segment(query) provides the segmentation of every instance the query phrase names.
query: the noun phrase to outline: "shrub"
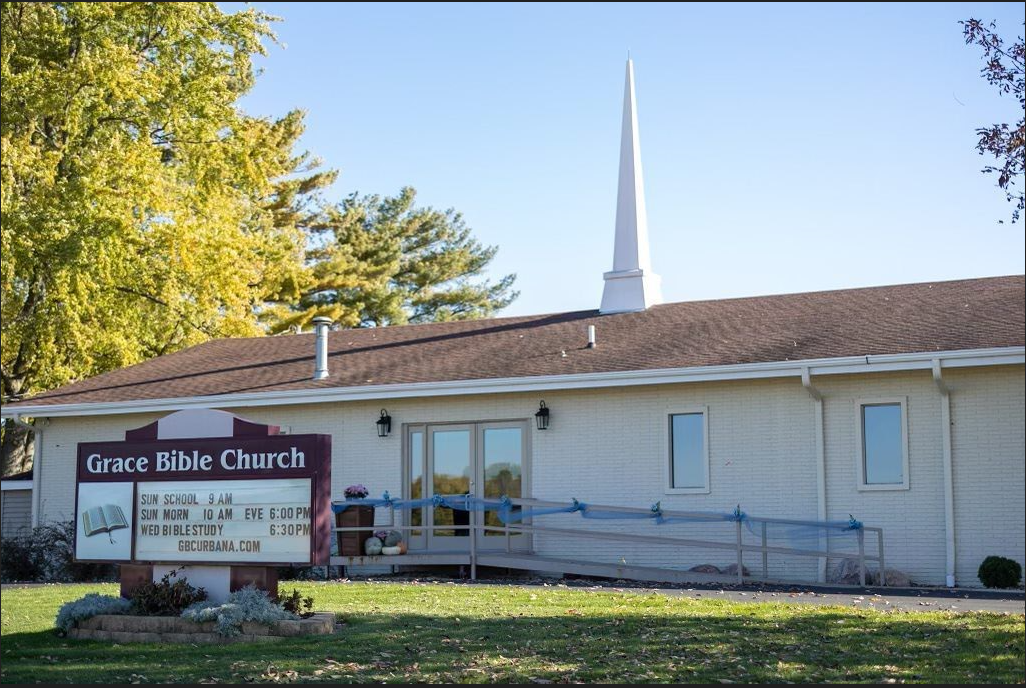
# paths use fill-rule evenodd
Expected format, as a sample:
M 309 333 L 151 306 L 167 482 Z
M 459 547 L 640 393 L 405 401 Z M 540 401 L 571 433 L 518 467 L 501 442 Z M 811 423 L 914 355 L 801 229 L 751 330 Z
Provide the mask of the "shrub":
M 324 566 L 284 566 L 276 568 L 279 580 L 322 580 L 328 577 L 328 567 Z
M 981 582 L 988 588 L 1014 588 L 1018 586 L 1022 576 L 1022 567 L 1018 562 L 1004 557 L 991 555 L 985 558 L 978 570 L 978 576 Z
M 296 580 L 302 578 L 302 577 L 299 567 L 291 566 L 282 566 L 280 567 L 276 567 L 277 575 L 279 580 Z
M 131 601 L 134 609 L 137 613 L 145 615 L 178 615 L 189 606 L 207 599 L 207 593 L 202 587 L 197 588 L 189 584 L 186 579 L 171 581 L 185 567 L 181 567 L 170 571 L 162 577 L 160 581 L 146 583 L 137 588 L 132 595 Z
M 240 635 L 243 622 L 253 622 L 269 625 L 274 622 L 284 620 L 297 620 L 297 616 L 287 611 L 273 601 L 265 592 L 250 585 L 230 594 L 224 604 L 214 604 L 199 602 L 184 610 L 181 617 L 199 623 L 217 621 L 217 633 L 226 636 Z
M 0 580 L 5 583 L 24 581 L 38 581 L 44 579 L 45 562 L 41 557 L 42 552 L 34 547 L 30 537 L 22 536 L 3 538 L 0 542 Z
M 127 614 L 131 609 L 131 602 L 121 597 L 107 596 L 94 593 L 89 593 L 82 598 L 62 605 L 56 618 L 56 627 L 62 636 L 72 629 L 77 622 L 102 614 Z
M 73 520 L 46 524 L 36 527 L 27 535 L 4 539 L 0 545 L 0 577 L 4 582 L 21 581 L 80 582 L 112 579 L 115 575 L 115 566 L 109 564 L 79 563 L 74 561 L 74 538 L 76 526 Z
M 313 598 L 310 596 L 303 597 L 298 590 L 293 589 L 291 592 L 283 596 L 279 594 L 278 603 L 284 610 L 288 612 L 304 618 L 312 616 Z

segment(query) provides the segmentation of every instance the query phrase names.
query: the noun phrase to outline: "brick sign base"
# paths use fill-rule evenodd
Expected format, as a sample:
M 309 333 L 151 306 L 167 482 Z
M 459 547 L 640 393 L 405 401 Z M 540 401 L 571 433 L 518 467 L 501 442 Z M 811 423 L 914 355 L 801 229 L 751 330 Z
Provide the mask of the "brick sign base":
M 107 640 L 118 643 L 133 642 L 220 644 L 242 642 L 271 642 L 290 637 L 331 634 L 334 630 L 334 613 L 321 612 L 304 619 L 279 621 L 269 625 L 247 622 L 242 624 L 242 634 L 234 636 L 223 636 L 216 632 L 216 622 L 198 623 L 177 617 L 163 616 L 99 615 L 79 622 L 68 634 L 71 638 L 98 640 Z

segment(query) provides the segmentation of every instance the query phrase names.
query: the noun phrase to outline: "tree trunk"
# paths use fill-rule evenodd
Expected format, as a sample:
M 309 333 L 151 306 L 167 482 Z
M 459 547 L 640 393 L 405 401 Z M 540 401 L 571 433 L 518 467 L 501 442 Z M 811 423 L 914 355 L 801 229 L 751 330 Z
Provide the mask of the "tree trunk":
M 26 471 L 31 469 L 33 449 L 34 434 L 12 421 L 4 421 L 2 441 L 0 439 L 0 475 L 5 477 Z

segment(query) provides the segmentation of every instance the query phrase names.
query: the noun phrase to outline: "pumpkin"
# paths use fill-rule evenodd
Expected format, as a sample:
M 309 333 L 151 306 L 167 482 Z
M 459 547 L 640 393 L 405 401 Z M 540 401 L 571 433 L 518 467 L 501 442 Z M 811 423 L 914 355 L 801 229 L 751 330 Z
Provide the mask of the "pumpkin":
M 393 530 L 388 533 L 385 539 L 383 544 L 387 547 L 393 547 L 398 546 L 402 539 L 402 534 L 398 531 Z
M 381 552 L 384 555 L 396 555 L 401 554 L 401 548 L 398 546 L 383 546 Z
M 364 548 L 367 555 L 373 556 L 380 555 L 382 552 L 383 543 L 378 537 L 370 537 L 365 541 Z

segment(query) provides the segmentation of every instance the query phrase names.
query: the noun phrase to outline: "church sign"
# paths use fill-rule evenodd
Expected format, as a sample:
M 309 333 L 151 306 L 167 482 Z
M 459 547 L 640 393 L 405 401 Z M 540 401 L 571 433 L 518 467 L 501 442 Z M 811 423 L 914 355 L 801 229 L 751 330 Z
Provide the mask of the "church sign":
M 78 448 L 75 551 L 77 560 L 131 563 L 184 563 L 228 565 L 319 565 L 328 563 L 331 540 L 330 481 L 330 435 L 279 435 L 277 427 L 250 423 L 218 411 L 176 413 L 148 426 L 127 432 L 125 441 L 79 443 Z

